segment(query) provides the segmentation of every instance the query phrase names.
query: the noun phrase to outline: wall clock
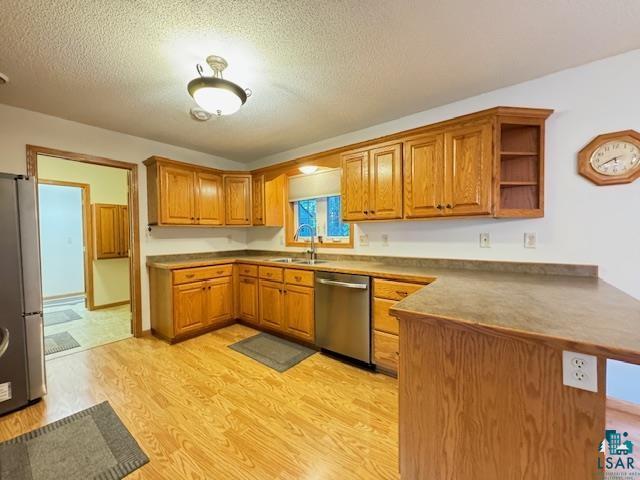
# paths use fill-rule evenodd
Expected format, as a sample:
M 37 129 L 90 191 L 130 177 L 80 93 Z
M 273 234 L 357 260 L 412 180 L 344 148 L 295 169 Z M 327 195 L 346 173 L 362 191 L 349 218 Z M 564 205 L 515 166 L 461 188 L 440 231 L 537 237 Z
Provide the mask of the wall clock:
M 629 183 L 640 177 L 640 133 L 633 130 L 627 130 L 600 135 L 595 138 L 579 152 L 578 159 L 579 173 L 598 185 L 608 185 Z

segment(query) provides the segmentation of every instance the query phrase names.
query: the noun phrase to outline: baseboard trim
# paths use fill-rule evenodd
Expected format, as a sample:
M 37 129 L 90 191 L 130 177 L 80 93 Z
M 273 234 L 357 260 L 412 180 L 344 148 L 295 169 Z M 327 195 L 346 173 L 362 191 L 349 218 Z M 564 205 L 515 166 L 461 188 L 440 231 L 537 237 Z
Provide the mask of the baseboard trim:
M 97 310 L 111 308 L 124 305 L 130 304 L 130 300 L 126 300 L 124 301 L 116 302 L 108 304 L 96 305 L 94 305 L 93 310 Z

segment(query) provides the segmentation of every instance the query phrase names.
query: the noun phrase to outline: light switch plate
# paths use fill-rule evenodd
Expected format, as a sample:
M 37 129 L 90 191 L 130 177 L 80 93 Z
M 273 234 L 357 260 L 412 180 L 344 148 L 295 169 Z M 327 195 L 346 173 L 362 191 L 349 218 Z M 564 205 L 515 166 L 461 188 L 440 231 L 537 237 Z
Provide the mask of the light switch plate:
M 483 248 L 490 248 L 491 244 L 490 238 L 490 234 L 488 233 L 480 233 L 480 247 Z
M 389 239 L 388 234 L 382 234 L 382 246 L 384 247 L 388 247 L 389 245 Z
M 367 234 L 363 234 L 359 236 L 359 245 L 362 246 L 369 246 L 369 239 Z
M 524 248 L 526 248 L 535 249 L 537 241 L 536 237 L 536 233 L 530 232 L 528 232 L 524 234 Z
M 567 351 L 563 351 L 563 385 L 593 392 L 598 392 L 597 357 L 581 353 Z

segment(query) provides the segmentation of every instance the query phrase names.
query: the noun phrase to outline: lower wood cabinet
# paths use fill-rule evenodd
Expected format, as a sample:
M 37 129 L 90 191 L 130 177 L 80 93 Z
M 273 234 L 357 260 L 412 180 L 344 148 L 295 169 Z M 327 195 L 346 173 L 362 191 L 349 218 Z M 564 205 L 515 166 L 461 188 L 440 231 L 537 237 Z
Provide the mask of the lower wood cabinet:
M 389 314 L 389 310 L 396 303 L 412 293 L 424 287 L 424 284 L 416 284 L 383 279 L 374 279 L 374 297 L 372 302 L 373 320 L 373 362 L 378 369 L 386 373 L 397 374 L 399 358 L 399 326 L 398 319 Z
M 314 294 L 313 283 L 313 272 L 302 270 L 277 268 L 273 267 L 259 267 L 259 286 L 260 326 L 313 343 L 315 339 Z
M 239 278 L 237 293 L 238 291 L 238 317 L 241 319 L 250 323 L 257 324 L 259 323 L 258 306 L 258 279 L 241 275 Z
M 171 342 L 190 337 L 216 327 L 225 325 L 234 320 L 233 301 L 234 297 L 232 265 L 214 266 L 172 270 L 150 268 L 151 322 L 152 333 Z

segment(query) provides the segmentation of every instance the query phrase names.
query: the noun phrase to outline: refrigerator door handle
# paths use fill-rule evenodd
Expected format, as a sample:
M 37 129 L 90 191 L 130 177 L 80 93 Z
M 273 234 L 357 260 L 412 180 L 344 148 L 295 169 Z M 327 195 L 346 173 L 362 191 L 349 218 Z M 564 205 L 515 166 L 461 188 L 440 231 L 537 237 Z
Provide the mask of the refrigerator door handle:
M 24 301 L 23 312 L 42 312 L 41 272 L 37 194 L 37 185 L 34 177 L 16 179 L 17 185 L 19 212 L 22 273 L 23 293 Z
M 1 328 L 0 331 L 0 357 L 1 357 L 5 354 L 7 350 L 9 345 L 9 341 L 10 337 L 9 330 L 5 328 Z
M 46 394 L 46 376 L 44 360 L 44 345 L 43 318 L 41 313 L 30 315 L 25 317 L 26 350 L 28 362 L 28 372 L 29 400 L 40 398 Z

